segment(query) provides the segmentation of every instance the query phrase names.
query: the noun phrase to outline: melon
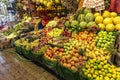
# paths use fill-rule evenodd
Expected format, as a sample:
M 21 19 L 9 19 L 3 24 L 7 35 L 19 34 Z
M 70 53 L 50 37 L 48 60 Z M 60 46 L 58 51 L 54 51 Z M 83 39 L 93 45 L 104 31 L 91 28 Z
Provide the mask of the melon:
M 115 27 L 113 24 L 107 24 L 106 27 L 106 31 L 114 31 Z
M 74 20 L 71 21 L 71 26 L 74 27 L 75 27 L 79 26 L 78 21 Z
M 91 9 L 85 8 L 84 10 L 84 14 L 91 13 Z
M 86 20 L 85 19 L 85 14 L 80 14 L 77 19 L 79 22 Z
M 94 15 L 91 13 L 87 13 L 85 17 L 85 21 L 88 22 L 95 20 L 94 19 Z
M 111 24 L 112 22 L 112 18 L 106 18 L 103 20 L 103 24 L 108 25 L 106 24 Z
M 103 22 L 103 17 L 102 16 L 98 16 L 95 18 L 95 22 L 98 23 L 98 24 Z
M 118 30 L 120 30 L 120 23 L 116 25 L 115 24 L 115 29 Z
M 119 24 L 120 22 L 120 16 L 116 16 L 118 17 L 113 18 L 113 23 L 115 24 Z
M 87 22 L 81 21 L 83 22 L 80 22 L 79 26 L 82 28 L 86 28 L 87 26 Z

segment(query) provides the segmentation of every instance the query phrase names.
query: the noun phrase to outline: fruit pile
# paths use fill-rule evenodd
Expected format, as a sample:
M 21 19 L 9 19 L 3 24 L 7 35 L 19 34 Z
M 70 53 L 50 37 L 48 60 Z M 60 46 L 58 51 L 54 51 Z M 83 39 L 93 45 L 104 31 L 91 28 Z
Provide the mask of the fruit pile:
M 36 32 L 28 37 L 25 37 L 18 40 L 14 43 L 18 46 L 21 46 L 27 49 L 27 50 L 31 50 L 36 53 L 41 53 L 44 55 L 41 57 L 44 57 L 48 59 L 54 63 L 55 62 L 56 62 L 67 68 L 73 71 L 78 72 L 82 70 L 83 74 L 84 75 L 90 79 L 95 80 L 120 80 L 120 68 L 115 67 L 114 65 L 109 63 L 108 60 L 110 60 L 110 56 L 116 52 L 111 52 L 108 50 L 116 50 L 112 47 L 116 44 L 114 43 L 117 42 L 116 48 L 117 50 L 119 46 L 118 44 L 119 40 L 115 41 L 116 39 L 116 34 L 117 34 L 120 27 L 120 16 L 119 16 L 114 12 L 104 11 L 102 14 L 98 13 L 94 13 L 94 14 L 88 9 L 81 9 L 83 10 L 78 10 L 78 11 L 73 17 L 73 15 L 66 18 L 62 18 L 56 22 L 52 21 L 43 29 L 39 32 Z
M 98 60 L 105 59 L 103 60 L 107 59 L 107 61 L 110 57 L 110 52 L 105 49 L 101 48 L 94 47 L 94 49 L 93 47 L 90 51 L 87 47 L 85 55 L 90 58 Z
M 51 30 L 47 35 L 51 36 L 52 37 L 56 37 L 60 36 L 63 31 L 63 30 L 58 28 L 54 28 L 53 30 L 52 28 L 52 32 Z
M 81 47 L 81 43 L 82 45 L 81 41 L 73 39 L 69 39 L 69 41 L 63 44 L 65 45 L 63 46 L 65 50 L 65 53 L 63 54 L 69 54 L 71 50 L 79 50 Z
M 84 32 L 80 32 L 75 38 L 77 40 L 82 40 L 84 44 L 85 43 L 89 43 L 94 41 L 93 40 L 96 38 L 96 34 L 92 32 L 86 31 L 82 31 Z
M 50 47 L 49 48 L 45 54 L 44 55 L 46 58 L 52 61 L 57 61 L 58 59 L 58 58 L 62 57 L 64 50 L 63 48 L 59 48 L 55 47 L 54 48 Z
M 63 48 L 59 48 L 55 47 L 54 48 L 50 47 L 44 55 L 46 58 L 52 61 L 59 61 L 61 65 L 62 65 L 73 70 L 73 71 L 77 71 L 79 67 L 85 65 L 85 63 L 87 59 L 87 58 L 80 55 L 79 54 L 76 50 L 72 50 L 69 54 L 62 54 L 64 53 L 64 49 Z
M 94 14 L 95 20 L 95 21 L 98 25 L 99 28 L 101 28 L 101 30 L 112 31 L 116 30 L 120 30 L 120 16 L 116 15 L 118 14 L 114 12 L 110 12 L 106 10 L 105 10 L 102 15 L 100 13 L 96 13 Z
M 120 69 L 116 67 L 115 66 L 108 63 L 107 60 L 98 60 L 92 59 L 90 60 L 89 60 L 87 64 L 82 70 L 86 76 L 88 76 L 90 79 L 95 80 L 105 80 L 103 79 L 108 80 L 119 80 L 120 78 Z
M 113 32 L 100 31 L 98 34 L 98 37 L 96 39 L 96 46 L 100 48 L 107 48 L 112 46 L 110 45 L 113 45 L 115 41 L 115 35 L 114 37 Z
M 87 58 L 83 56 L 80 55 L 76 50 L 72 50 L 71 52 L 70 50 L 70 53 L 66 55 L 64 54 L 62 55 L 59 62 L 64 66 L 73 70 L 74 71 L 78 71 L 79 67 L 84 66 L 87 60 Z

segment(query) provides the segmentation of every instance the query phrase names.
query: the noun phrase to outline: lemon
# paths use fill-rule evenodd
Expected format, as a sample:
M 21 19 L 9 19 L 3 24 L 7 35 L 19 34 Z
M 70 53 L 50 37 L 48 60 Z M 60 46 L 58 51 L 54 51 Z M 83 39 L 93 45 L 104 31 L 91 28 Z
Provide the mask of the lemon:
M 111 75 L 113 76 L 111 77 L 116 78 L 117 75 L 113 74 Z
M 95 80 L 100 80 L 98 75 Z
M 99 72 L 95 71 L 95 75 L 98 75 L 98 73 Z
M 94 78 L 96 78 L 98 76 L 94 74 L 93 77 Z
M 109 73 L 106 75 L 109 77 L 111 77 L 111 74 Z
M 90 74 L 86 75 L 89 77 L 92 77 L 92 75 Z
M 98 69 L 102 69 L 102 65 L 99 64 L 98 67 Z
M 112 80 L 116 80 L 113 78 L 109 79 Z
M 102 74 L 102 71 L 99 71 L 99 74 Z
M 104 80 L 110 80 L 110 78 L 106 76 L 105 76 Z
M 86 75 L 89 73 L 85 72 L 83 73 Z
M 102 72 L 102 75 L 106 75 L 106 73 L 104 72 Z

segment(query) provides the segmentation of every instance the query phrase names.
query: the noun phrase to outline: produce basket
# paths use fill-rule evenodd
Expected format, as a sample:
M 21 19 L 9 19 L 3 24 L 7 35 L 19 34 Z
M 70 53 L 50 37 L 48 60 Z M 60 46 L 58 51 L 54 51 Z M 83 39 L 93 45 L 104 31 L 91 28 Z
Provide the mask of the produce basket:
M 27 50 L 26 49 L 21 47 L 22 48 L 22 52 L 23 56 L 27 58 L 27 59 L 31 59 L 31 55 L 32 57 L 31 53 L 32 55 L 31 51 Z
M 31 51 L 31 59 L 36 62 L 41 63 L 42 63 L 43 58 L 42 55 L 38 54 L 34 53 L 36 52 Z
M 58 74 L 66 80 L 81 80 L 83 79 L 80 79 L 79 72 L 77 71 L 75 72 L 70 69 L 63 66 L 59 63 L 57 63 L 56 66 L 56 70 Z
M 56 71 L 56 62 L 54 62 L 44 57 L 43 58 L 43 64 L 48 67 L 48 68 L 54 70 L 52 71 Z
M 15 45 L 16 52 L 21 55 L 22 55 L 22 48 L 19 46 L 17 46 Z

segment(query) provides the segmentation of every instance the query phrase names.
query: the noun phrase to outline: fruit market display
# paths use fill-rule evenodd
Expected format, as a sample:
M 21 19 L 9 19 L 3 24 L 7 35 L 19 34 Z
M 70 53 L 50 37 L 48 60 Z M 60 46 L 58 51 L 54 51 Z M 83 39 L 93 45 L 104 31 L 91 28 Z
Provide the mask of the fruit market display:
M 23 37 L 15 41 L 15 48 L 19 51 L 20 49 L 23 53 L 21 54 L 27 54 L 24 56 L 28 56 L 31 59 L 40 62 L 45 65 L 48 66 L 50 65 L 50 70 L 52 66 L 52 69 L 62 77 L 66 79 L 67 80 L 120 80 L 120 68 L 109 62 L 112 54 L 117 53 L 111 50 L 116 49 L 119 51 L 118 44 L 116 40 L 119 33 L 120 23 L 120 16 L 119 16 L 114 12 L 110 12 L 106 10 L 100 13 L 98 12 L 92 13 L 92 10 L 85 8 L 82 9 L 77 11 L 74 15 L 61 18 L 56 20 L 52 20 L 41 30 L 31 32 L 19 35 Z M 38 0 L 39 5 L 40 4 L 45 4 L 43 5 L 48 6 L 48 3 L 43 0 Z M 57 2 L 50 3 L 49 1 L 49 6 L 54 4 L 59 4 L 59 0 L 54 0 Z M 115 44 L 116 45 L 118 46 L 116 48 Z
M 42 43 L 46 42 L 47 39 L 48 43 L 52 41 L 53 42 L 55 43 L 57 39 L 57 37 L 53 36 L 51 36 L 55 38 L 48 38 L 48 36 L 45 36 L 45 35 L 40 38 L 36 38 L 30 42 L 27 41 L 30 41 L 26 38 L 20 39 L 22 40 L 18 40 L 14 43 L 18 46 L 25 46 L 23 47 L 27 50 L 31 50 L 35 52 L 37 54 L 41 55 L 51 61 L 55 63 L 56 62 L 57 62 L 63 66 L 73 71 L 74 72 L 83 70 L 82 71 L 84 76 L 85 76 L 90 79 L 97 80 L 95 79 L 99 80 L 108 79 L 108 80 L 111 78 L 114 80 L 119 80 L 119 76 L 120 72 L 119 73 L 119 68 L 115 67 L 114 65 L 109 63 L 108 61 L 110 58 L 111 52 L 107 50 L 108 46 L 110 46 L 110 44 L 114 44 L 115 36 L 113 36 L 113 34 L 114 32 L 101 31 L 97 33 L 95 32 L 85 31 L 81 31 L 74 37 L 69 39 L 64 43 L 63 47 L 56 46 L 52 46 L 46 43 L 40 47 L 39 47 Z M 101 45 L 105 43 L 108 45 L 101 46 Z M 107 42 L 110 42 L 109 45 Z M 98 44 L 101 44 L 99 47 Z M 113 76 L 110 75 L 114 74 L 113 75 Z M 52 35 L 54 35 L 53 33 Z M 61 36 L 60 34 L 59 36 Z M 105 40 L 106 42 L 104 42 Z M 36 32 L 37 34 L 37 31 Z M 105 38 L 106 37 L 108 38 Z

